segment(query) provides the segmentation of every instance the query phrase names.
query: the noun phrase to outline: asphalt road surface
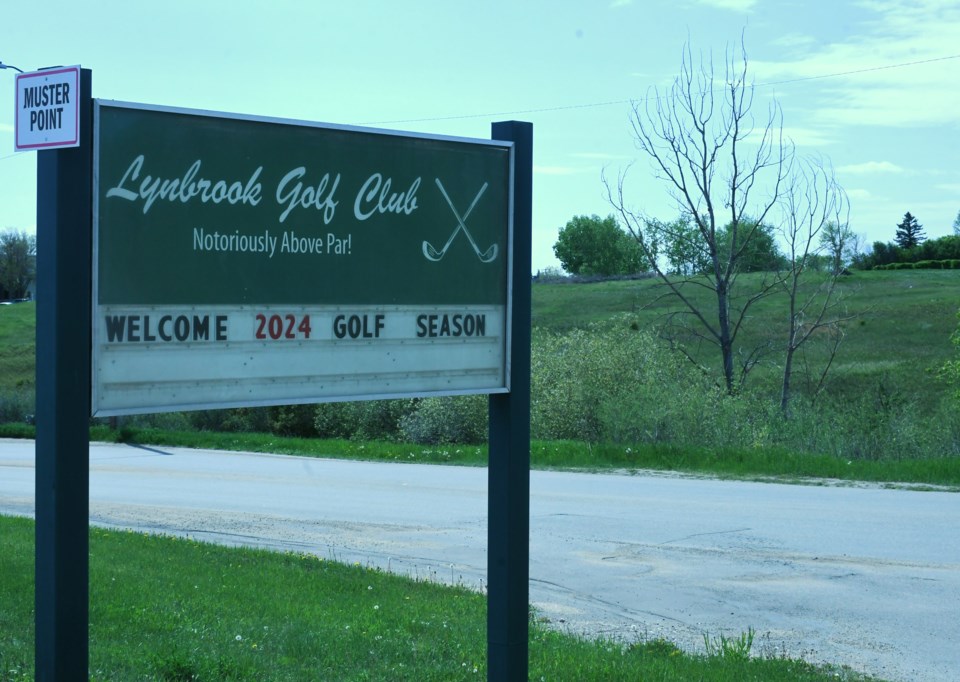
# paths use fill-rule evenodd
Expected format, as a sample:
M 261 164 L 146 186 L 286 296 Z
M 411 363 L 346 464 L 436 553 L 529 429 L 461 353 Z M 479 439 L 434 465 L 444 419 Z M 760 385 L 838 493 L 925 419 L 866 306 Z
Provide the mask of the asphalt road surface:
M 960 494 L 860 486 L 809 486 L 723 481 L 687 477 L 533 472 L 531 480 L 530 601 L 559 628 L 629 640 L 663 636 L 692 651 L 703 651 L 704 635 L 736 636 L 751 626 L 756 632 L 754 651 L 838 664 L 900 682 L 952 682 L 960 678 Z M 210 541 L 310 552 L 348 562 L 357 561 L 421 578 L 484 587 L 486 564 L 487 470 L 467 467 L 364 463 L 283 456 L 94 444 L 91 448 L 90 517 L 94 524 L 184 535 Z M 0 513 L 30 515 L 34 513 L 34 442 L 0 439 Z

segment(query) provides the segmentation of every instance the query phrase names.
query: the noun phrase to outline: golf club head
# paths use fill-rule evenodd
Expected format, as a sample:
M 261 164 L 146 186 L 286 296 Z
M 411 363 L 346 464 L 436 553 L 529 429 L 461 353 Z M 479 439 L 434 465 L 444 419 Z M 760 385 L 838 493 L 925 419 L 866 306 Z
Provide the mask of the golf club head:
M 479 259 L 484 263 L 489 263 L 496 259 L 498 252 L 498 244 L 492 244 L 487 250 L 483 252 L 478 254 Z
M 424 255 L 428 260 L 436 262 L 442 259 L 445 254 L 436 250 L 426 239 L 422 244 L 422 251 Z

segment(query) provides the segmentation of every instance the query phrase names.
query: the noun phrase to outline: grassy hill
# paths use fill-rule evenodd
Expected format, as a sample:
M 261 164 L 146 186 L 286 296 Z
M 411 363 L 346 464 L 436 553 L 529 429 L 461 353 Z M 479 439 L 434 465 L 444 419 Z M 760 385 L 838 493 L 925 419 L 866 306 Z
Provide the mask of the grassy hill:
M 957 328 L 957 312 L 960 307 L 960 271 L 938 270 L 912 270 L 904 271 L 854 271 L 840 286 L 845 313 L 856 317 L 844 325 L 845 336 L 831 374 L 830 392 L 844 396 L 871 390 L 908 395 L 925 405 L 936 404 L 950 389 L 935 377 L 937 369 L 956 354 L 949 335 Z M 580 284 L 536 284 L 533 289 L 533 325 L 559 331 L 582 327 L 623 312 L 635 315 L 641 327 L 656 328 L 664 323 L 668 313 L 679 309 L 676 299 L 664 298 L 665 288 L 654 279 Z M 752 311 L 739 345 L 748 349 L 760 343 L 769 344 L 769 353 L 747 381 L 756 390 L 775 391 L 779 383 L 785 338 L 787 298 L 777 294 L 761 302 Z M 719 369 L 719 354 L 714 346 L 691 347 L 701 364 Z M 808 358 L 813 365 L 822 360 L 823 348 L 811 343 Z M 701 289 L 692 294 L 709 311 L 711 292 Z M 761 275 L 743 276 L 740 287 L 750 289 Z
M 31 302 L 11 305 L 0 305 L 0 422 L 20 420 L 24 414 L 33 412 L 32 405 L 35 380 L 35 304 Z

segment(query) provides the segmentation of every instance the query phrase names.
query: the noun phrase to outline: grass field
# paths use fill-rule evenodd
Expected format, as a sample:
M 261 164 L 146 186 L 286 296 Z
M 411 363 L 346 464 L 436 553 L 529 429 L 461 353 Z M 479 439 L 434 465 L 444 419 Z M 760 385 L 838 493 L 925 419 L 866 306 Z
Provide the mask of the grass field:
M 938 270 L 911 270 L 907 271 L 854 271 L 842 280 L 840 291 L 844 302 L 842 310 L 856 317 L 845 325 L 845 337 L 832 372 L 831 390 L 840 395 L 877 390 L 881 385 L 891 392 L 900 392 L 928 406 L 936 404 L 949 389 L 935 378 L 936 371 L 956 353 L 949 339 L 958 324 L 957 313 L 960 308 L 960 271 Z M 533 287 L 533 325 L 558 330 L 581 327 L 619 313 L 635 313 L 644 328 L 661 324 L 667 312 L 678 309 L 675 300 L 663 299 L 664 287 L 653 279 L 582 284 L 539 284 Z M 786 309 L 783 294 L 764 299 L 753 310 L 743 333 L 742 345 L 747 348 L 769 342 L 772 352 L 748 380 L 770 391 L 779 387 L 781 354 L 775 351 L 783 347 Z M 699 361 L 711 367 L 719 366 L 716 349 L 704 346 L 697 355 Z M 691 289 L 692 296 L 706 307 L 712 303 L 704 290 Z M 741 286 L 748 290 L 760 274 L 742 276 Z M 818 362 L 817 350 L 811 345 L 812 363 Z
M 321 681 L 407 680 L 419 682 L 486 679 L 485 597 L 475 591 L 396 577 L 361 566 L 348 566 L 317 556 L 227 548 L 193 541 L 92 529 L 90 540 L 90 681 L 152 680 Z M 663 640 L 624 642 L 579 639 L 554 630 L 534 616 L 531 621 L 529 680 L 582 682 L 628 680 L 743 682 L 819 682 L 866 679 L 848 670 L 818 667 L 752 650 L 752 634 L 708 633 L 701 655 L 687 655 Z M 26 682 L 33 679 L 33 522 L 27 519 L 0 518 L 0 682 Z
M 33 390 L 35 379 L 35 318 L 36 310 L 35 303 L 20 303 L 20 304 L 0 306 L 0 395 Z

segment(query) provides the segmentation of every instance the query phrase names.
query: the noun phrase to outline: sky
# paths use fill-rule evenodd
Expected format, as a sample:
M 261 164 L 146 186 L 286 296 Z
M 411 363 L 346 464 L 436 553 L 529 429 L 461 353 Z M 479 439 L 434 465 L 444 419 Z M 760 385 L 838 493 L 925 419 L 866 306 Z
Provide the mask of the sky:
M 774 98 L 783 111 L 783 128 L 801 156 L 815 156 L 830 164 L 851 201 L 850 228 L 867 242 L 890 241 L 907 210 L 917 217 L 929 239 L 951 234 L 960 206 L 960 8 L 956 0 L 522 0 L 398 0 L 223 2 L 219 0 L 169 0 L 159 3 L 100 0 L 93 2 L 48 0 L 34 10 L 26 5 L 0 20 L 0 61 L 27 71 L 54 65 L 79 65 L 92 70 L 95 98 L 485 139 L 494 120 L 523 120 L 534 124 L 533 272 L 558 265 L 552 249 L 559 231 L 573 216 L 612 214 L 602 182 L 626 169 L 629 205 L 651 217 L 671 220 L 679 211 L 632 137 L 631 105 L 668 86 L 679 73 L 684 45 L 720 65 L 728 48 L 744 43 L 755 93 L 754 112 L 762 120 Z M 36 232 L 36 152 L 14 153 L 14 70 L 0 70 L 0 228 Z

